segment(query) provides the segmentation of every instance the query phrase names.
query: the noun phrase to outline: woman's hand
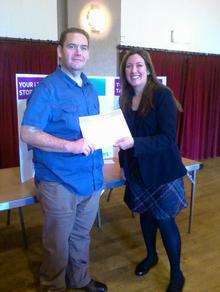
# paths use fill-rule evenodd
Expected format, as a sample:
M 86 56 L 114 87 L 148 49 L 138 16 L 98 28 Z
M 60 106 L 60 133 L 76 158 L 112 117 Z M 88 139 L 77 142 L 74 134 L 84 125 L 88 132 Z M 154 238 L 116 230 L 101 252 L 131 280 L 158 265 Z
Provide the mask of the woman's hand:
M 123 150 L 125 150 L 133 147 L 134 145 L 134 139 L 131 137 L 124 137 L 120 139 L 115 142 L 114 146 L 118 147 Z

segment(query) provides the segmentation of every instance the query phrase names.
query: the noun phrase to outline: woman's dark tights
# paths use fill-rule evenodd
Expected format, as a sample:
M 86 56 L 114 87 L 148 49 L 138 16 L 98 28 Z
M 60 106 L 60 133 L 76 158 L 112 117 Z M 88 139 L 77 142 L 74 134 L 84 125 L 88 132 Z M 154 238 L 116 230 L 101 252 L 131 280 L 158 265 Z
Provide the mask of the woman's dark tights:
M 142 213 L 144 214 L 140 214 L 140 222 L 143 235 L 146 246 L 149 260 L 156 256 L 156 237 L 157 229 L 159 229 L 161 234 L 162 239 L 168 258 L 170 263 L 170 267 L 171 277 L 177 278 L 181 275 L 180 264 L 181 244 L 181 240 L 178 228 L 176 224 L 175 219 L 171 217 L 167 219 L 163 220 L 159 220 L 154 218 L 151 214 L 147 213 Z

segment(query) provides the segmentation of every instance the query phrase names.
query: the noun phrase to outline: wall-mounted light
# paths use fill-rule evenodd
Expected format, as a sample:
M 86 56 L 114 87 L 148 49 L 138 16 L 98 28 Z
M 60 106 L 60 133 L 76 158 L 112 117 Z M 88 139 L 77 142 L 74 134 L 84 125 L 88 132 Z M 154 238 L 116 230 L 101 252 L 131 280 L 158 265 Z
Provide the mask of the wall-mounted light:
M 99 39 L 107 36 L 111 26 L 111 15 L 109 11 L 106 6 L 99 2 L 94 0 L 86 4 L 83 8 L 80 14 L 80 26 L 90 33 L 93 37 Z
M 91 4 L 91 7 L 88 12 L 86 17 L 88 22 L 88 24 L 92 32 L 99 33 L 103 31 L 104 31 L 106 23 L 106 18 L 103 10 L 97 5 Z

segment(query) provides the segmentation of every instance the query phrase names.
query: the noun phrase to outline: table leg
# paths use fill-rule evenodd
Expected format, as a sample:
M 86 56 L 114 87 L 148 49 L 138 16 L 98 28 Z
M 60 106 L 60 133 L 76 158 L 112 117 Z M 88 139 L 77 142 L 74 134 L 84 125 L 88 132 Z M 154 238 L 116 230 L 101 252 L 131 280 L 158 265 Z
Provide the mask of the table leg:
M 96 222 L 96 224 L 99 229 L 100 229 L 102 225 L 101 218 L 100 206 L 97 213 Z
M 23 216 L 22 207 L 20 207 L 18 208 L 19 212 L 20 224 L 21 224 L 22 236 L 24 248 L 27 249 L 28 247 L 26 232 L 25 227 L 24 220 Z
M 10 224 L 11 214 L 11 210 L 9 210 L 11 209 L 7 210 L 7 223 L 6 223 L 8 227 Z
M 101 218 L 101 214 L 100 205 L 99 206 L 96 218 L 96 224 L 98 228 L 101 228 L 102 226 Z M 104 188 L 101 192 L 101 197 L 105 191 L 105 190 Z
M 193 221 L 194 209 L 194 205 L 196 190 L 196 178 L 197 170 L 193 170 L 195 171 L 190 172 L 187 174 L 191 182 L 191 189 L 190 206 L 189 220 L 188 225 L 188 233 L 191 233 L 192 221 Z

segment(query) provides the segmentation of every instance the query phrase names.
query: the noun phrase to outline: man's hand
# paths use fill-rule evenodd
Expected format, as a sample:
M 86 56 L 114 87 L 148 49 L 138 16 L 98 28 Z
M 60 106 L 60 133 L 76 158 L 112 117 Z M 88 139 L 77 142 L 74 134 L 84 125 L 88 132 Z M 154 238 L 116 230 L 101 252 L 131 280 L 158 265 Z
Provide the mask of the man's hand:
M 73 153 L 76 154 L 81 154 L 81 153 L 87 156 L 91 154 L 95 151 L 95 148 L 93 144 L 87 140 L 83 138 L 80 139 L 75 141 L 68 141 L 65 146 L 67 152 Z
M 116 146 L 123 150 L 125 150 L 133 147 L 134 145 L 134 139 L 131 137 L 124 137 L 116 141 L 115 145 L 113 146 Z

